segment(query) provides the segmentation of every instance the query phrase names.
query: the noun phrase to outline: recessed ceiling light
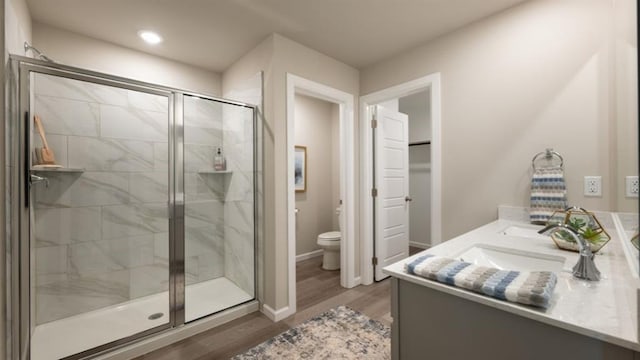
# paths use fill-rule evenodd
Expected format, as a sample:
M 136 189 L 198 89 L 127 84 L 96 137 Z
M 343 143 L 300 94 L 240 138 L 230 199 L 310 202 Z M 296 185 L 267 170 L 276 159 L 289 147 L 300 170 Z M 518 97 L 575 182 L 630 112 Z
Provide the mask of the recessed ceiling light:
M 157 44 L 163 41 L 162 37 L 156 33 L 152 31 L 146 30 L 142 30 L 138 32 L 138 35 L 146 42 L 153 45 Z

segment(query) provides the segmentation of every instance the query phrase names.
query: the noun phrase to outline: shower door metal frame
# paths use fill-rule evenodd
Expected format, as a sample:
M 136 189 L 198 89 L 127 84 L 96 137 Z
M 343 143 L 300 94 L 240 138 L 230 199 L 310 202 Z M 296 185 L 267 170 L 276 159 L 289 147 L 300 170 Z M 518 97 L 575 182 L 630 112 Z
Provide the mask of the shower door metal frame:
M 151 94 L 166 97 L 168 102 L 167 121 L 169 157 L 170 161 L 176 145 L 174 131 L 174 92 L 164 88 L 92 72 L 26 58 L 12 56 L 12 61 L 16 62 L 18 92 L 17 107 L 20 120 L 16 117 L 8 121 L 17 121 L 17 132 L 12 152 L 14 170 L 11 181 L 20 188 L 16 197 L 20 200 L 12 206 L 12 215 L 16 210 L 18 215 L 18 233 L 12 233 L 11 250 L 14 261 L 11 265 L 12 334 L 20 334 L 12 340 L 12 359 L 30 359 L 32 325 L 31 292 L 32 279 L 31 268 L 31 243 L 33 235 L 30 223 L 30 215 L 33 210 L 30 203 L 29 175 L 32 162 L 31 146 L 30 142 L 32 132 L 31 115 L 31 73 L 50 75 Z M 82 358 L 100 353 L 130 342 L 171 329 L 180 324 L 176 320 L 177 306 L 174 295 L 177 286 L 175 273 L 179 268 L 175 261 L 169 263 L 169 322 L 64 358 L 69 360 Z M 180 239 L 176 235 L 176 217 L 171 210 L 174 206 L 175 182 L 175 168 L 169 161 L 167 169 L 169 179 L 167 210 L 167 218 L 169 225 L 169 257 L 179 246 Z
M 216 102 L 252 109 L 253 145 L 253 235 L 254 239 L 253 274 L 253 299 L 230 307 L 223 311 L 258 299 L 259 282 L 258 267 L 259 246 L 258 242 L 261 232 L 258 162 L 262 160 L 258 145 L 258 107 L 254 105 L 97 72 L 10 54 L 9 70 L 9 84 L 8 119 L 5 125 L 7 132 L 7 186 L 9 203 L 7 214 L 7 265 L 10 281 L 7 285 L 7 359 L 30 359 L 31 325 L 31 242 L 29 194 L 29 179 L 31 164 L 30 138 L 31 134 L 30 83 L 30 73 L 35 72 L 163 96 L 168 98 L 168 165 L 169 187 L 167 215 L 169 223 L 169 322 L 133 335 L 63 358 L 71 360 L 99 355 L 142 339 L 165 333 L 185 324 L 185 200 L 184 177 L 184 96 L 189 95 Z
M 252 196 L 253 204 L 253 247 L 254 251 L 253 258 L 253 281 L 254 285 L 253 292 L 253 298 L 244 302 L 235 305 L 230 308 L 262 298 L 258 294 L 260 284 L 258 266 L 259 239 L 262 233 L 260 218 L 262 212 L 261 207 L 258 187 L 260 171 L 258 165 L 262 160 L 259 149 L 259 141 L 258 106 L 188 91 L 174 90 L 177 99 L 176 108 L 180 107 L 180 114 L 176 114 L 176 138 L 178 139 L 175 153 L 177 174 L 184 174 L 184 97 L 189 96 L 209 101 L 214 101 L 223 104 L 244 107 L 252 110 L 251 124 L 252 128 L 252 163 L 253 171 L 252 182 L 253 192 Z M 182 246 L 175 254 L 182 258 L 181 266 L 185 267 L 184 219 L 186 203 L 185 196 L 184 177 L 177 176 L 176 181 L 180 186 L 181 191 L 176 193 L 175 210 L 182 214 L 181 221 L 175 225 L 182 230 Z M 176 276 L 181 276 L 176 283 L 184 285 L 178 291 L 183 291 L 181 302 L 176 303 L 183 306 L 177 314 L 184 324 L 195 322 L 219 312 L 227 310 L 228 308 L 189 321 L 185 321 L 185 304 L 186 300 L 184 292 L 186 288 L 185 271 Z

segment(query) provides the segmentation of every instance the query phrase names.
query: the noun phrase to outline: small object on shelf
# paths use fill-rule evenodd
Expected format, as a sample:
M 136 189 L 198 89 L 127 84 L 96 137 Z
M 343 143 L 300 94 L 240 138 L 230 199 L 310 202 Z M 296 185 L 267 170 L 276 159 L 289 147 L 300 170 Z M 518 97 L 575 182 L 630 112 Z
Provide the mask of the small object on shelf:
M 34 122 L 37 130 L 41 138 L 44 147 L 42 148 L 36 147 L 36 158 L 37 164 L 44 165 L 55 165 L 56 163 L 53 151 L 49 147 L 41 121 L 40 117 L 37 115 L 34 116 Z
M 573 206 L 575 207 L 569 207 L 562 211 L 558 211 L 554 212 L 548 221 L 546 225 L 557 224 L 566 224 L 584 238 L 589 245 L 592 253 L 596 253 L 612 239 L 604 229 L 594 214 L 582 208 Z M 561 249 L 579 252 L 579 247 L 574 238 L 568 234 L 566 230 L 559 230 L 550 235 L 555 244 Z
M 214 169 L 217 171 L 222 171 L 226 170 L 226 161 L 223 155 L 222 151 L 222 147 L 218 147 L 216 151 L 216 153 L 214 157 Z

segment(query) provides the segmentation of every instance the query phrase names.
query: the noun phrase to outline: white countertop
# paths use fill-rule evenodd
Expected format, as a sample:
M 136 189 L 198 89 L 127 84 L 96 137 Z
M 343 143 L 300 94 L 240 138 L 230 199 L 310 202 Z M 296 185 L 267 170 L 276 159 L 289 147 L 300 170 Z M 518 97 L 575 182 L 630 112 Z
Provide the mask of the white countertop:
M 638 321 L 638 296 L 640 285 L 638 278 L 633 276 L 623 250 L 617 230 L 609 227 L 604 223 L 614 223 L 609 219 L 602 220 L 603 216 L 612 216 L 608 213 L 597 213 L 598 218 L 613 239 L 595 255 L 595 262 L 602 275 L 602 279 L 596 283 L 574 278 L 570 270 L 577 261 L 579 253 L 559 250 L 548 236 L 535 238 L 504 235 L 503 231 L 513 225 L 528 227 L 533 226 L 522 222 L 506 220 L 498 220 L 443 243 L 384 268 L 383 272 L 397 278 L 421 285 L 541 322 L 605 341 L 640 352 Z M 477 244 L 484 244 L 565 257 L 564 271 L 557 273 L 558 281 L 549 308 L 543 309 L 507 302 L 408 274 L 404 270 L 404 263 L 425 254 L 454 257 Z

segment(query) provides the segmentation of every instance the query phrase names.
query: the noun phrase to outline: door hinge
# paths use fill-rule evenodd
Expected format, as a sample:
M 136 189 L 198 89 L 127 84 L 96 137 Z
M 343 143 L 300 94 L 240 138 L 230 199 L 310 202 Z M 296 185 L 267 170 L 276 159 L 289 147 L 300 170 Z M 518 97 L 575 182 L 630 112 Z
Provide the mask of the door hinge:
M 376 257 L 372 257 L 372 264 L 375 266 L 379 265 L 378 264 L 378 258 Z
M 371 127 L 374 129 L 376 129 L 378 125 L 378 123 L 376 119 L 372 119 L 371 122 Z
M 378 193 L 377 188 L 372 188 L 371 192 L 371 196 L 373 197 L 377 197 L 378 195 Z

